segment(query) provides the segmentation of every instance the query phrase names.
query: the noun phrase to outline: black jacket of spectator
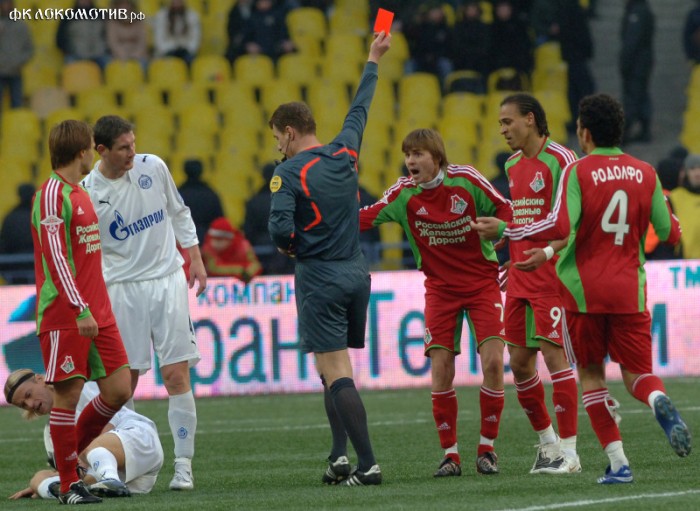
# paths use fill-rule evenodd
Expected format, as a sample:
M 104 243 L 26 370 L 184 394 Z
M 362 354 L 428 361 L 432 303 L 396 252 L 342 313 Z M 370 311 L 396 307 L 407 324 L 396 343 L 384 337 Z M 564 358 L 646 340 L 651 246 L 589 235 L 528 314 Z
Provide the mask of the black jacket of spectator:
M 187 175 L 187 179 L 178 189 L 185 203 L 190 209 L 192 218 L 195 224 L 199 243 L 202 244 L 207 231 L 211 222 L 215 219 L 224 216 L 223 210 L 219 196 L 210 186 L 201 179 L 202 171 L 202 164 L 197 160 L 188 160 L 185 164 L 185 172 Z

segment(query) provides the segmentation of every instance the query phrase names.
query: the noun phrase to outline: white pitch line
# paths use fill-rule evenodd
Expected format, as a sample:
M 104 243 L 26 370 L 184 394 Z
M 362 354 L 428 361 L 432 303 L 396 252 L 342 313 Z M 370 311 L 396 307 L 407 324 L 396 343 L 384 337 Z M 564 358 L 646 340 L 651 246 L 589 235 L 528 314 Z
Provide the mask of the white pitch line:
M 685 490 L 687 491 L 646 494 L 618 497 L 613 497 L 593 500 L 591 499 L 536 506 L 531 506 L 523 508 L 509 508 L 498 511 L 539 511 L 556 510 L 564 508 L 569 508 L 589 506 L 634 500 L 645 499 L 655 499 L 662 498 L 677 497 L 686 495 L 699 494 L 700 490 Z

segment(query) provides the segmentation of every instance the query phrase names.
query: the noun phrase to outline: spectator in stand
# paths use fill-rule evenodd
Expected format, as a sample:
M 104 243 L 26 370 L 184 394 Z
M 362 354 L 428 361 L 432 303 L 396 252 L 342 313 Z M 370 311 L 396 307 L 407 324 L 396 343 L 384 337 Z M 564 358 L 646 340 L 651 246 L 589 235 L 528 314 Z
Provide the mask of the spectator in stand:
M 264 54 L 275 60 L 280 56 L 294 51 L 295 47 L 289 35 L 286 23 L 287 8 L 278 0 L 254 0 L 254 5 L 250 17 L 246 23 L 243 40 L 246 54 Z
M 8 284 L 34 284 L 34 259 L 28 256 L 33 253 L 33 242 L 31 232 L 31 203 L 35 188 L 33 184 L 25 183 L 18 186 L 19 204 L 8 213 L 3 222 L 0 232 L 0 254 L 10 254 L 14 255 L 27 254 L 26 258 L 19 257 L 10 259 L 2 268 L 2 276 Z
M 529 26 L 524 12 L 516 10 L 511 0 L 496 0 L 494 7 L 494 20 L 492 26 L 492 44 L 489 59 L 492 65 L 492 70 L 503 68 L 513 68 L 520 72 L 529 74 L 532 70 L 534 65 L 533 48 L 533 42 L 529 33 Z
M 35 190 L 34 184 L 29 183 L 20 184 L 17 190 L 19 198 L 19 204 L 8 213 L 3 222 L 0 232 L 0 253 L 9 254 L 25 253 L 29 254 L 33 253 L 33 241 L 30 228 L 31 224 L 32 197 L 33 197 Z
M 145 20 L 135 20 L 129 19 L 111 19 L 107 21 L 106 30 L 107 44 L 112 57 L 118 60 L 138 60 L 146 71 L 149 59 L 147 26 Z M 139 9 L 136 0 L 112 0 L 111 5 L 111 9 L 122 9 L 129 13 L 138 13 Z
M 8 14 L 15 8 L 13 0 L 0 0 L 0 108 L 2 104 L 3 92 L 6 87 L 9 91 L 11 108 L 21 107 L 23 103 L 23 86 L 21 72 L 23 66 L 33 57 L 34 49 L 31 34 L 25 20 L 11 21 Z
M 689 154 L 685 160 L 682 178 L 682 185 L 676 188 L 670 192 L 670 199 L 675 213 L 683 229 L 682 244 L 682 254 L 684 259 L 700 259 L 700 154 Z
M 251 245 L 242 232 L 237 229 L 224 217 L 219 217 L 212 222 L 207 232 L 202 249 L 202 255 L 208 277 L 223 277 L 232 276 L 247 284 L 256 276 L 262 274 L 262 267 Z
M 187 177 L 184 183 L 181 184 L 178 190 L 185 203 L 190 209 L 190 213 L 195 224 L 197 233 L 197 237 L 201 244 L 211 223 L 217 218 L 224 216 L 223 209 L 219 195 L 206 182 L 202 180 L 203 166 L 201 161 L 196 159 L 185 160 L 184 171 Z
M 653 64 L 653 40 L 655 20 L 654 15 L 647 0 L 627 0 L 621 28 L 622 46 L 620 57 L 620 68 L 622 79 L 624 112 L 626 117 L 623 143 L 642 142 L 646 143 L 651 141 L 651 123 L 652 107 L 649 87 Z
M 270 184 L 275 168 L 275 164 L 269 163 L 262 168 L 262 174 L 265 181 L 257 193 L 246 202 L 245 209 L 245 216 L 243 228 L 244 234 L 254 248 L 263 268 L 263 274 L 268 275 L 294 274 L 294 260 L 278 252 L 271 239 L 268 228 L 271 197 Z
M 452 52 L 451 31 L 441 2 L 432 0 L 425 3 L 424 7 L 418 11 L 412 21 L 406 26 L 405 33 L 410 49 L 410 57 L 406 64 L 406 73 L 421 72 L 427 72 L 437 75 L 442 83 L 452 69 L 452 64 L 450 57 Z
M 693 64 L 700 64 L 700 0 L 696 0 L 697 6 L 689 11 L 686 18 L 683 36 L 683 43 L 686 56 Z
M 567 63 L 568 79 L 568 99 L 572 121 L 567 127 L 570 133 L 575 133 L 575 123 L 578 116 L 578 105 L 581 99 L 595 91 L 595 83 L 588 64 L 593 57 L 594 52 L 588 17 L 578 0 L 557 0 L 556 18 L 553 29 L 559 40 L 561 47 L 562 58 Z
M 489 52 L 492 36 L 491 25 L 486 23 L 482 19 L 482 10 L 478 0 L 467 0 L 463 6 L 458 10 L 458 20 L 453 28 L 451 53 L 454 70 L 470 70 L 479 72 L 483 77 L 482 90 L 473 92 L 485 92 L 485 79 L 490 69 L 490 59 Z
M 201 42 L 201 24 L 199 14 L 187 6 L 185 0 L 171 0 L 170 5 L 159 10 L 153 22 L 154 39 L 153 40 L 155 58 L 171 56 L 181 58 L 189 65 L 197 55 Z
M 244 41 L 244 36 L 245 28 L 250 19 L 252 12 L 253 0 L 238 0 L 229 11 L 227 24 L 228 44 L 225 57 L 232 63 L 238 57 L 246 53 Z
M 93 0 L 76 0 L 73 9 L 76 13 L 72 19 L 61 19 L 56 34 L 56 45 L 63 52 L 65 64 L 81 60 L 91 60 L 95 62 L 102 68 L 110 61 L 105 32 L 106 21 L 99 17 L 92 19 L 89 11 L 97 8 Z
M 669 198 L 672 191 L 680 186 L 681 177 L 683 166 L 683 159 L 680 160 L 673 157 L 669 154 L 669 156 L 659 161 L 656 168 L 663 191 L 664 195 Z M 659 238 L 655 231 L 653 225 L 650 225 L 645 240 L 645 255 L 648 260 L 658 260 L 677 259 L 682 258 L 681 249 L 682 244 L 674 247 L 660 242 Z

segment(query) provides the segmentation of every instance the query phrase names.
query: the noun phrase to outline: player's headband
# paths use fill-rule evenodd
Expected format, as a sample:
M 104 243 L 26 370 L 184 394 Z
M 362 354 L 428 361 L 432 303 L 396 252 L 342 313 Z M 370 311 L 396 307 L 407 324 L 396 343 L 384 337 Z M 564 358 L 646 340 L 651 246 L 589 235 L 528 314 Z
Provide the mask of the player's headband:
M 26 374 L 19 378 L 15 384 L 11 387 L 7 395 L 7 400 L 8 404 L 12 404 L 12 399 L 13 401 L 14 394 L 19 387 L 26 381 L 35 376 L 35 373 L 31 372 Z

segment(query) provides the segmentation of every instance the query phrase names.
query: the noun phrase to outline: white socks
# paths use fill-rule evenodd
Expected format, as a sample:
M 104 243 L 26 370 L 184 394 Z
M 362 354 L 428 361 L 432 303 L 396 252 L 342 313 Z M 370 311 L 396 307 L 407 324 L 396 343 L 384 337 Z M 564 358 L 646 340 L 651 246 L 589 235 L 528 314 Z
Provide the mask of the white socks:
M 191 390 L 186 393 L 169 397 L 168 419 L 174 442 L 174 452 L 176 458 L 193 458 L 194 454 L 194 440 L 197 424 L 197 420 L 194 396 Z
M 544 445 L 548 444 L 552 444 L 557 442 L 557 436 L 551 424 L 545 429 L 537 432 L 540 440 L 540 444 Z
M 624 464 L 629 466 L 629 462 L 624 453 L 623 446 L 621 441 L 613 441 L 605 447 L 605 451 L 609 458 L 612 472 L 617 472 Z
M 115 457 L 110 451 L 103 447 L 98 447 L 91 450 L 87 455 L 87 459 L 90 465 L 90 470 L 87 472 L 92 474 L 98 482 L 107 479 L 115 479 L 119 480 L 117 459 Z

